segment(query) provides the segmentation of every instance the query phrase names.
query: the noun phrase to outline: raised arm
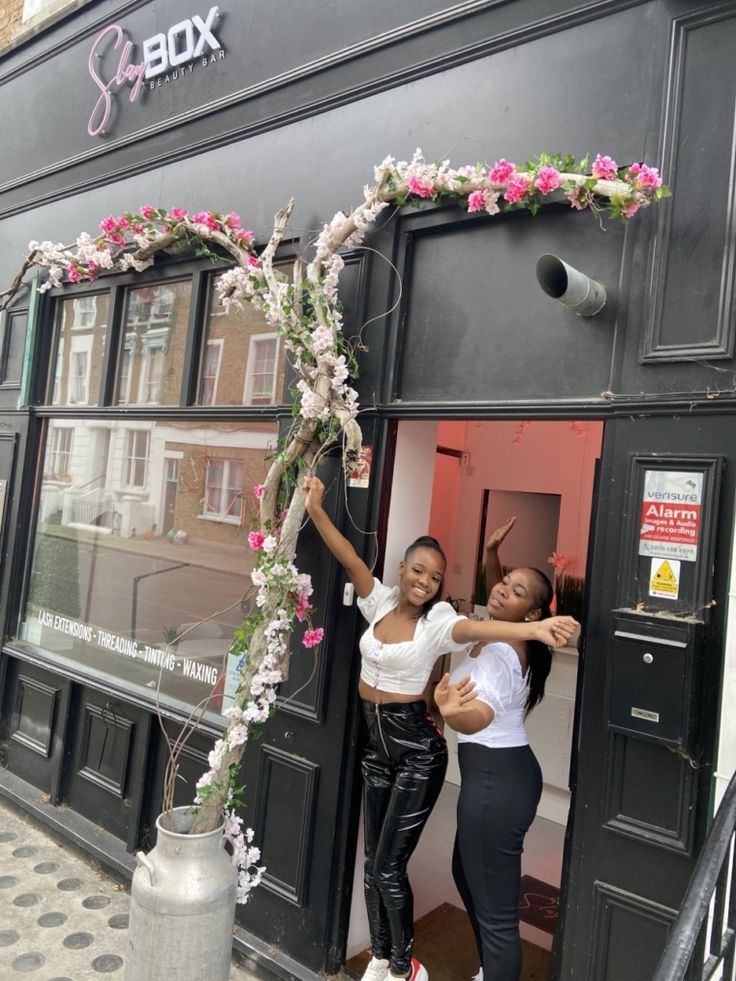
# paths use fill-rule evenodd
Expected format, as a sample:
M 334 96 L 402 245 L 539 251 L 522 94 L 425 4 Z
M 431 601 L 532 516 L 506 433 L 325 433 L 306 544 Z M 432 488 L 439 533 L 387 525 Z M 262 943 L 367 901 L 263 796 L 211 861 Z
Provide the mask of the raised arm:
M 373 589 L 373 575 L 367 566 L 359 556 L 350 542 L 340 533 L 323 508 L 324 484 L 317 476 L 305 478 L 306 497 L 305 507 L 322 539 L 338 562 L 343 566 L 359 597 L 367 597 Z
M 482 642 L 487 643 L 500 641 L 507 642 L 537 640 L 551 647 L 564 646 L 579 625 L 571 616 L 558 616 L 542 620 L 515 622 L 508 622 L 492 620 L 473 620 L 463 617 L 454 624 L 451 634 L 453 640 L 461 644 Z
M 516 517 L 512 517 L 501 526 L 493 531 L 486 543 L 484 564 L 486 592 L 489 596 L 493 586 L 500 582 L 503 578 L 498 549 L 515 524 Z

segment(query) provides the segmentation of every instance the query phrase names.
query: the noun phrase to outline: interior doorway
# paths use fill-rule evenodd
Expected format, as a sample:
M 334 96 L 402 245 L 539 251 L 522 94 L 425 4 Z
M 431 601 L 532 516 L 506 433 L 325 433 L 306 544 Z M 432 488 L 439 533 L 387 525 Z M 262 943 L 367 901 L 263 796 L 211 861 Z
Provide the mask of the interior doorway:
M 445 421 L 424 420 L 399 422 L 390 500 L 383 581 L 392 585 L 406 545 L 419 535 L 430 533 L 440 541 L 448 559 L 445 593 L 463 612 L 484 611 L 484 586 L 478 574 L 487 533 L 513 514 L 518 522 L 500 551 L 503 565 L 536 565 L 554 581 L 560 598 L 560 612 L 580 613 L 565 606 L 580 598 L 584 588 L 596 462 L 600 455 L 604 424 L 596 421 Z M 555 893 L 561 882 L 564 837 L 569 808 L 569 778 L 578 658 L 576 646 L 556 652 L 544 700 L 526 720 L 530 741 L 543 769 L 544 789 L 537 816 L 526 838 L 522 870 L 528 890 L 524 903 L 529 907 L 521 923 L 522 938 L 532 949 L 551 950 L 556 920 Z M 453 939 L 452 930 L 462 931 L 462 903 L 453 883 L 450 868 L 455 829 L 455 810 L 460 782 L 455 734 L 447 730 L 450 763 L 444 789 L 408 866 L 415 899 L 415 921 L 430 924 L 429 934 L 439 935 L 443 950 L 457 951 L 455 964 L 445 962 L 441 971 L 428 962 L 430 973 L 435 980 L 471 978 L 478 964 L 467 973 L 468 932 Z M 362 839 L 358 848 L 347 956 L 349 960 L 369 945 L 362 886 Z

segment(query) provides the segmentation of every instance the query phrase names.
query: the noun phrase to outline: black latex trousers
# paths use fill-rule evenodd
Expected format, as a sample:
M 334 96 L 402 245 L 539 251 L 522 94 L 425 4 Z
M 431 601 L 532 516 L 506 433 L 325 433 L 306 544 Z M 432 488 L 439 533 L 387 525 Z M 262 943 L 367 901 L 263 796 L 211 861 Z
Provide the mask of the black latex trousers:
M 365 856 L 364 885 L 373 956 L 390 959 L 390 971 L 400 976 L 409 972 L 413 946 L 413 897 L 407 875 L 407 864 L 442 788 L 447 765 L 447 748 L 444 738 L 429 714 L 424 701 L 378 705 L 363 700 L 363 710 L 368 729 L 368 745 L 363 759 Z

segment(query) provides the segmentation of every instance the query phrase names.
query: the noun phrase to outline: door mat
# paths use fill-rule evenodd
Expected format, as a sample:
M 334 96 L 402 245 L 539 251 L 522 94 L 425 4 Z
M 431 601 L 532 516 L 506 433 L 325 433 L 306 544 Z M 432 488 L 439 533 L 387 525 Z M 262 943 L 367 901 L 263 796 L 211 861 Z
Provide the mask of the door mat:
M 520 919 L 532 926 L 554 935 L 557 926 L 559 909 L 559 888 L 528 875 L 523 875 L 521 879 L 520 902 Z
M 415 955 L 426 967 L 431 981 L 469 981 L 477 973 L 479 966 L 474 936 L 466 912 L 448 903 L 444 903 L 421 918 L 415 925 Z M 550 952 L 522 940 L 523 962 L 521 981 L 548 981 Z M 364 950 L 346 962 L 345 971 L 348 977 L 360 978 L 370 958 L 370 951 Z

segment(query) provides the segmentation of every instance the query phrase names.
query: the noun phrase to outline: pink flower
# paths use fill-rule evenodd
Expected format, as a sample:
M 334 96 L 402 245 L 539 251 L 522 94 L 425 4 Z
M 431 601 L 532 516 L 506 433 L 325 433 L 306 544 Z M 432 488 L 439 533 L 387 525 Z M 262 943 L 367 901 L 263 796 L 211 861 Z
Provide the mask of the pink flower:
M 103 233 L 108 234 L 116 232 L 118 226 L 116 220 L 113 216 L 109 216 L 100 222 L 100 228 Z
M 477 190 L 468 195 L 468 212 L 479 212 L 485 210 L 486 198 L 486 192 L 482 190 Z
M 434 187 L 431 181 L 414 175 L 408 178 L 407 185 L 410 193 L 422 198 L 431 198 L 434 193 Z
M 258 500 L 262 499 L 265 491 L 265 485 L 261 484 L 256 484 L 253 488 L 254 495 Z
M 299 594 L 295 611 L 295 615 L 300 622 L 303 622 L 307 617 L 311 609 L 308 598 L 305 594 Z
M 223 225 L 228 227 L 239 228 L 241 220 L 239 215 L 234 212 L 230 212 L 224 217 L 223 221 Z
M 302 641 L 303 645 L 307 648 L 311 648 L 317 646 L 322 640 L 324 636 L 324 629 L 320 627 L 321 628 L 316 628 L 305 631 Z
M 247 258 L 247 263 L 249 267 L 259 269 L 261 264 L 260 263 L 260 259 L 256 256 L 249 254 Z
M 211 230 L 220 230 L 220 222 L 209 212 L 198 212 L 193 216 L 192 220 L 196 223 L 204 225 Z
M 254 241 L 254 234 L 251 230 L 240 228 L 235 230 L 235 237 L 239 242 L 252 245 Z
M 559 171 L 555 168 L 551 166 L 543 166 L 538 169 L 536 181 L 534 183 L 536 188 L 540 191 L 541 194 L 546 195 L 559 187 L 561 180 Z
M 253 550 L 260 550 L 265 540 L 265 536 L 259 532 L 249 532 L 248 539 L 248 545 Z
M 529 177 L 517 174 L 508 179 L 507 187 L 504 196 L 509 203 L 515 203 L 519 202 L 524 198 L 528 191 L 530 183 Z
M 552 565 L 557 573 L 564 572 L 570 564 L 571 560 L 570 558 L 560 553 L 554 551 L 547 559 L 548 563 Z
M 658 169 L 642 164 L 637 175 L 636 183 L 638 187 L 657 188 L 662 185 L 662 179 L 659 174 Z
M 148 221 L 157 213 L 157 209 L 152 206 L 148 205 L 143 205 L 140 209 L 140 213 L 143 218 Z
M 175 221 L 180 221 L 187 217 L 188 211 L 185 209 L 175 207 L 170 210 L 170 218 Z
M 618 164 L 609 156 L 601 156 L 599 153 L 595 158 L 591 170 L 592 176 L 597 179 L 608 180 L 617 180 Z
M 489 179 L 492 184 L 505 184 L 514 173 L 516 169 L 515 165 L 502 158 L 495 162 L 489 174 Z
M 82 279 L 80 271 L 78 267 L 74 265 L 69 265 L 67 268 L 67 276 L 68 280 L 72 283 L 78 283 Z
M 633 200 L 626 208 L 622 209 L 622 215 L 627 218 L 631 218 L 637 213 L 640 208 L 640 204 Z

